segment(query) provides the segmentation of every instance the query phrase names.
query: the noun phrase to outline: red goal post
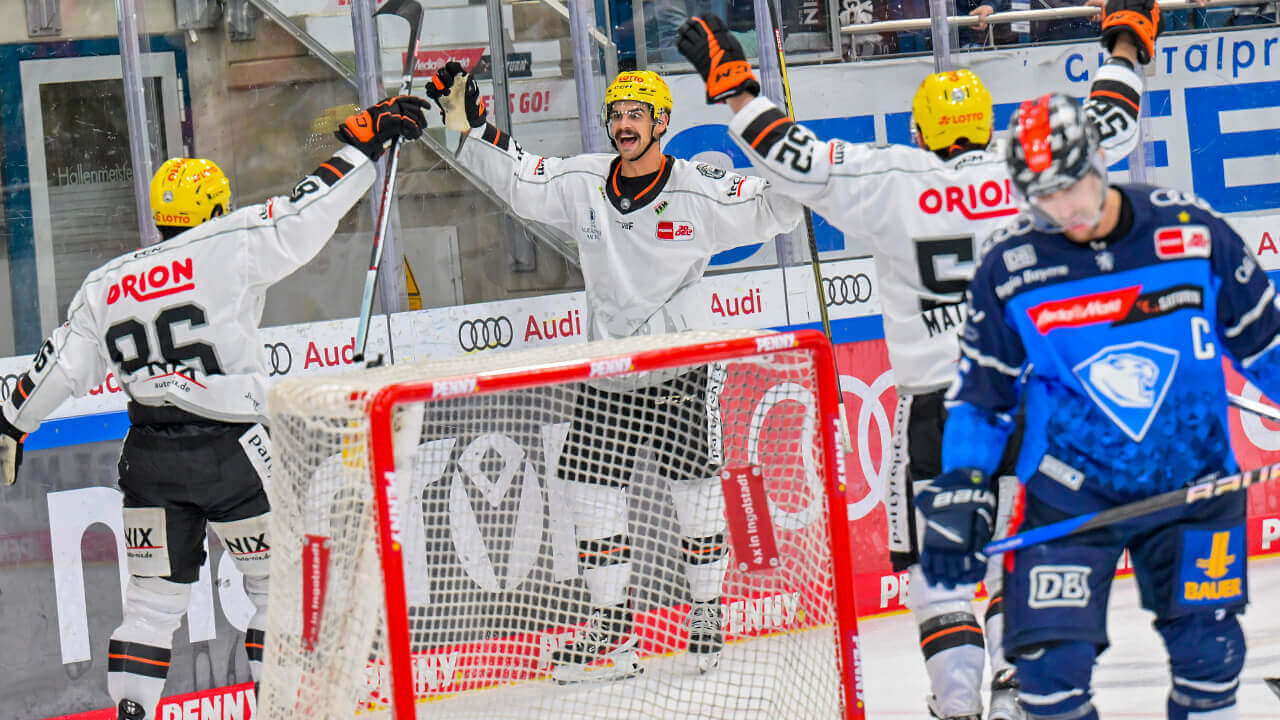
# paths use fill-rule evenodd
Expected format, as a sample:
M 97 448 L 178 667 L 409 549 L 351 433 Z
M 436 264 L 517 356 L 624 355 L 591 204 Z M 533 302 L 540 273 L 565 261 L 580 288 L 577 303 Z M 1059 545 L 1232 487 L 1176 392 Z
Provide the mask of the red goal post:
M 681 604 L 679 581 L 646 591 L 660 598 L 649 602 L 651 627 L 640 631 L 657 670 L 590 690 L 605 716 L 670 716 L 673 706 L 722 708 L 704 697 L 724 693 L 735 717 L 778 716 L 760 697 L 774 684 L 768 673 L 796 671 L 790 682 L 814 685 L 814 707 L 830 707 L 830 717 L 865 718 L 842 457 L 839 451 L 838 386 L 829 341 L 819 332 L 692 332 L 406 365 L 323 378 L 302 378 L 277 384 L 270 397 L 277 475 L 269 490 L 273 508 L 273 563 L 266 668 L 259 708 L 262 717 L 352 717 L 344 706 L 353 692 L 355 716 L 433 717 L 434 700 L 452 704 L 446 716 L 458 716 L 470 696 L 511 692 L 527 714 L 530 697 L 554 696 L 565 691 L 548 684 L 545 666 L 532 662 L 531 633 L 494 631 L 480 637 L 441 631 L 441 607 L 456 608 L 460 618 L 465 602 L 435 602 L 433 620 L 409 602 L 410 591 L 439 573 L 407 578 L 406 567 L 423 566 L 420 537 L 406 547 L 406 514 L 423 507 L 421 525 L 441 531 L 446 520 L 463 557 L 457 516 L 460 470 L 456 470 L 448 513 L 431 514 L 431 500 L 406 478 L 402 464 L 421 472 L 423 449 L 448 445 L 447 457 L 434 465 L 462 468 L 451 444 L 431 433 L 496 438 L 529 405 L 543 411 L 557 407 L 559 425 L 567 425 L 573 402 L 538 399 L 503 406 L 504 399 L 521 392 L 621 381 L 630 388 L 706 367 L 726 368 L 727 383 L 768 399 L 765 409 L 720 394 L 725 469 L 720 475 L 727 489 L 732 474 L 764 476 L 766 504 L 776 514 L 786 502 L 798 502 L 808 481 L 817 518 L 802 529 L 776 528 L 779 549 L 771 567 L 749 567 L 741 521 L 727 523 L 731 558 L 725 582 L 726 666 L 698 679 L 679 664 L 683 643 L 672 606 Z M 371 487 L 368 515 L 377 549 L 377 575 L 336 572 L 361 551 L 358 541 L 344 550 L 339 537 L 364 521 L 334 520 L 341 506 Z M 551 603 L 496 599 L 515 588 L 490 587 L 483 599 L 466 601 L 496 607 L 466 617 L 505 628 L 503 612 L 522 618 L 545 613 L 548 628 L 572 626 Z M 371 636 L 332 638 L 325 635 L 337 622 L 379 603 Z M 382 586 L 349 606 L 333 605 L 342 583 Z M 807 658 L 829 651 L 831 679 L 786 654 Z M 331 475 L 349 483 L 357 470 L 368 486 L 331 490 L 323 481 Z M 317 649 L 325 643 L 355 647 L 342 662 Z M 755 514 L 750 533 L 773 534 L 768 512 Z M 544 460 L 548 487 L 528 490 L 532 463 L 525 463 L 527 493 L 550 495 L 551 460 Z M 321 496 L 300 513 L 288 507 L 301 495 Z M 360 420 L 332 411 L 344 405 L 359 409 Z M 639 520 L 641 538 L 664 531 Z M 464 428 L 460 417 L 483 419 L 484 427 Z M 306 526 L 320 513 L 328 533 Z M 645 568 L 638 563 L 633 583 L 644 586 Z M 633 481 L 630 493 L 658 495 Z M 323 425 L 337 432 L 337 441 L 315 430 Z M 737 437 L 769 430 L 769 440 Z M 353 662 L 363 664 L 364 678 L 353 678 Z M 791 596 L 752 588 L 790 588 Z M 459 599 L 474 589 L 449 586 Z M 439 417 L 432 414 L 437 405 L 455 408 Z M 617 691 L 631 682 L 647 690 Z M 548 566 L 545 551 L 531 562 Z M 498 717 L 491 703 L 481 716 Z M 825 682 L 839 687 L 828 699 Z

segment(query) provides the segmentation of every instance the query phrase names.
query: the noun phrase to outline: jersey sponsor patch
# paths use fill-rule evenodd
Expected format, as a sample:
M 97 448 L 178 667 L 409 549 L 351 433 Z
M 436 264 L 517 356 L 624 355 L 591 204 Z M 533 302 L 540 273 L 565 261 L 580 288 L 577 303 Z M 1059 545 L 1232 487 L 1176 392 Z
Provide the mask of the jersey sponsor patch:
M 123 518 L 127 562 L 129 571 L 132 575 L 165 577 L 172 573 L 167 541 L 166 518 L 164 507 L 125 507 L 122 512 Z
M 1127 316 L 1141 290 L 1140 284 L 1093 294 L 1045 302 L 1027 309 L 1028 315 L 1041 334 L 1046 334 L 1052 330 L 1063 327 L 1077 327 L 1105 322 L 1114 322 Z
M 700 174 L 711 179 L 719 179 L 725 177 L 727 170 L 704 163 L 697 163 L 696 168 Z
M 239 442 L 260 480 L 264 485 L 268 483 L 271 477 L 271 440 L 265 428 L 260 424 L 255 424 L 239 437 Z
M 1033 609 L 1062 608 L 1066 607 L 1081 608 L 1087 607 L 1091 598 L 1091 589 L 1089 583 L 1092 568 L 1082 565 L 1042 565 L 1031 568 L 1029 576 L 1030 582 L 1030 595 L 1028 599 L 1028 606 Z
M 1016 215 L 1021 211 L 1013 198 L 1011 180 L 1006 179 L 1002 185 L 994 180 L 988 180 L 980 184 L 956 185 L 925 189 L 918 198 L 918 208 L 928 215 L 958 213 L 962 217 L 969 220 L 983 220 Z
M 210 522 L 209 526 L 217 535 L 223 546 L 236 562 L 239 570 L 246 575 L 265 575 L 270 561 L 270 546 L 268 540 L 269 513 L 264 513 L 248 518 L 226 522 Z
M 1202 310 L 1204 306 L 1202 287 L 1192 284 L 1181 284 L 1169 288 L 1140 294 L 1136 299 L 1125 317 L 1116 321 L 1114 325 L 1123 325 L 1159 317 L 1184 309 Z
M 694 227 L 692 223 L 685 221 L 660 221 L 657 225 L 656 235 L 658 240 L 677 241 L 688 241 L 694 239 Z
M 1157 257 L 1164 260 L 1171 260 L 1192 257 L 1208 258 L 1210 254 L 1211 238 L 1208 228 L 1202 225 L 1183 225 L 1158 228 L 1153 235 Z
M 130 298 L 138 302 L 143 302 L 184 292 L 194 290 L 196 286 L 193 259 L 189 257 L 158 264 L 134 274 L 125 275 L 108 288 L 106 301 L 109 306 L 124 298 Z
M 1074 367 L 1073 372 L 1085 390 L 1103 412 L 1135 442 L 1141 442 L 1160 407 L 1177 368 L 1179 351 L 1145 342 L 1138 341 L 1104 348 Z
M 1183 531 L 1179 563 L 1179 581 L 1175 591 L 1179 604 L 1194 606 L 1235 603 L 1245 599 L 1245 573 L 1246 557 L 1243 527 L 1217 530 L 1189 529 Z
M 1006 250 L 1001 254 L 1005 265 L 1008 272 L 1014 273 L 1037 264 L 1037 257 L 1034 246 L 1029 244 L 1023 244 Z

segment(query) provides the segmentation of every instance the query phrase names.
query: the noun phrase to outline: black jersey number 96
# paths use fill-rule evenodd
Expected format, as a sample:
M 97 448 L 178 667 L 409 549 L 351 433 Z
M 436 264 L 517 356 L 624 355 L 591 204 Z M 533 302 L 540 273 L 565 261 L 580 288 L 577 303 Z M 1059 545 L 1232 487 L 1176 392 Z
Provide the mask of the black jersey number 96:
M 196 341 L 180 345 L 174 345 L 174 327 L 185 322 L 191 329 L 207 325 L 205 310 L 194 304 L 188 303 L 164 309 L 154 319 L 154 329 L 159 351 L 159 360 L 166 365 L 178 365 L 194 367 L 190 361 L 198 360 L 206 375 L 223 374 L 214 349 L 210 344 Z M 146 325 L 133 317 L 116 323 L 106 330 L 105 340 L 109 356 L 123 375 L 129 375 L 145 367 L 152 362 L 151 342 Z M 129 343 L 121 343 L 126 339 L 131 340 L 132 348 L 128 347 Z M 125 352 L 132 350 L 131 355 L 126 357 Z

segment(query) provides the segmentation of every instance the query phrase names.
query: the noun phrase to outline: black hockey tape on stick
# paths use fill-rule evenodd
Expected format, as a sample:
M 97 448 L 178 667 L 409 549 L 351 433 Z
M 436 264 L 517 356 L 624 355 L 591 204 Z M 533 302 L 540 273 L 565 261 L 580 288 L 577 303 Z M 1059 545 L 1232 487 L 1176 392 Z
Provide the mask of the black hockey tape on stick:
M 1280 463 L 1275 463 L 1224 477 L 1207 476 L 1185 487 L 1105 510 L 1086 514 L 1040 527 L 1006 538 L 994 541 L 983 547 L 987 556 L 1021 549 L 1053 540 L 1094 530 L 1170 508 L 1192 504 L 1246 489 L 1251 486 L 1280 478 Z
M 838 385 L 840 375 L 838 362 L 834 350 L 835 342 L 828 312 L 811 209 L 806 204 L 803 208 L 810 261 L 823 331 L 833 347 L 832 357 Z M 778 64 L 787 116 L 794 122 L 795 116 L 785 60 L 782 30 L 779 21 L 779 14 L 773 0 L 755 0 L 767 4 L 774 38 L 774 46 Z M 853 443 L 848 423 L 846 410 L 841 393 L 837 393 L 838 413 L 843 450 L 846 454 L 853 452 Z
M 387 155 L 387 165 L 379 205 L 379 210 L 372 242 L 370 265 L 366 275 L 355 345 L 356 350 L 353 360 L 356 364 L 364 362 L 374 295 L 383 249 L 383 245 L 394 188 L 402 139 L 398 137 L 393 140 Z M 424 13 L 419 0 L 387 0 L 373 15 L 394 15 L 404 18 L 410 25 L 408 48 L 403 65 L 401 83 L 397 95 L 407 95 L 411 89 Z M 368 364 L 374 366 L 383 364 L 380 354 Z
M 1264 678 L 1265 683 L 1279 699 L 1280 697 L 1280 678 Z

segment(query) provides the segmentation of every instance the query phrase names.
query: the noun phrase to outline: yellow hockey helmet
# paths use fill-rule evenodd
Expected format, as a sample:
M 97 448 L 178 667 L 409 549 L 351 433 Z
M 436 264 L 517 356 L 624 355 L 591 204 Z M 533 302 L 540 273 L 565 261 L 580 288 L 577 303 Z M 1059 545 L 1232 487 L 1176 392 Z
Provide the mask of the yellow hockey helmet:
M 673 110 L 673 99 L 668 86 L 658 74 L 650 71 L 626 71 L 619 74 L 606 91 L 605 100 L 601 112 L 601 122 L 607 126 L 609 108 L 614 102 L 627 100 L 649 104 L 655 121 L 660 114 L 665 114 L 669 117 Z
M 153 177 L 150 187 L 150 202 L 155 224 L 159 226 L 191 228 L 231 210 L 231 192 L 229 180 L 220 168 L 210 160 L 187 158 L 171 158 L 165 161 Z
M 932 74 L 926 77 L 917 90 L 912 103 L 912 132 L 918 143 L 932 151 L 944 150 L 956 144 L 962 138 L 975 145 L 984 146 L 990 142 L 993 124 L 993 108 L 991 96 L 977 75 L 966 69 Z

